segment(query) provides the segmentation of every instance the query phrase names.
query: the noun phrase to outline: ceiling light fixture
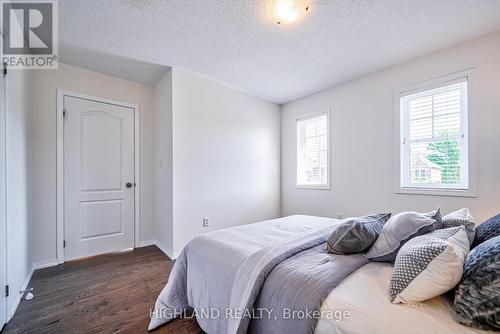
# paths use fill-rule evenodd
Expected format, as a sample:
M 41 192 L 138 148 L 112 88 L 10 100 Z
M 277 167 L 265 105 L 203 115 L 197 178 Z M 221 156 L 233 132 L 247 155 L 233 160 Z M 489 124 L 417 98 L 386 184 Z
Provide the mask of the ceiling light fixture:
M 308 2 L 307 0 L 275 0 L 273 8 L 273 15 L 274 19 L 277 24 L 289 24 L 294 22 L 300 18 L 302 18 L 309 9 Z

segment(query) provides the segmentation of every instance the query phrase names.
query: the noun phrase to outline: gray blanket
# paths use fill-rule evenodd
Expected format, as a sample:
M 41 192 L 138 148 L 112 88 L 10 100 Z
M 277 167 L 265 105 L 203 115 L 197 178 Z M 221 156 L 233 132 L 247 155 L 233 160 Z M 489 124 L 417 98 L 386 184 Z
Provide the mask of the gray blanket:
M 313 333 L 317 317 L 298 318 L 290 315 L 295 311 L 318 311 L 323 300 L 335 286 L 349 274 L 367 262 L 361 255 L 342 256 L 327 254 L 325 243 L 338 220 L 307 216 L 293 216 L 279 219 L 225 230 L 195 238 L 181 252 L 166 286 L 158 298 L 149 328 L 150 330 L 181 315 L 183 310 L 195 308 L 198 324 L 206 333 L 244 333 L 248 331 L 258 333 Z

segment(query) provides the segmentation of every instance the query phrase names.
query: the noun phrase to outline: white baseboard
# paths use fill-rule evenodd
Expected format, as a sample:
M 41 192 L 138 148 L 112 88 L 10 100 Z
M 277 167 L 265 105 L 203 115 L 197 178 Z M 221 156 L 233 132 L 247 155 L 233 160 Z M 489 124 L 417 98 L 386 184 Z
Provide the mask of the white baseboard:
M 14 315 L 19 305 L 24 294 L 20 294 L 19 291 L 10 291 L 10 294 L 14 295 L 14 300 L 10 308 L 7 321 L 9 321 Z M 20 291 L 26 290 L 28 286 L 34 271 L 32 267 L 31 269 L 27 275 L 21 287 Z
M 58 263 L 57 259 L 50 259 L 52 260 L 47 260 L 35 263 L 33 263 L 31 269 L 27 275 L 20 289 L 22 291 L 27 289 L 30 281 L 35 270 L 56 266 Z M 15 298 L 13 303 L 10 308 L 9 316 L 8 320 L 10 320 L 14 315 L 19 305 L 24 294 L 19 293 L 19 291 L 10 291 L 11 294 L 15 294 Z
M 139 248 L 144 247 L 151 246 L 156 244 L 156 240 L 152 239 L 153 240 L 149 240 L 139 241 L 138 246 Z
M 50 259 L 52 260 L 47 260 L 34 263 L 33 263 L 32 267 L 33 271 L 36 270 L 50 267 L 58 265 L 58 260 L 56 259 Z
M 139 248 L 144 247 L 155 245 L 161 250 L 168 256 L 172 259 L 174 259 L 178 256 L 178 252 L 173 252 L 167 249 L 160 241 L 153 239 L 149 240 L 140 241 L 138 246 Z M 32 274 L 34 270 L 42 269 L 58 265 L 59 264 L 57 259 L 49 259 L 51 260 L 46 260 L 34 263 L 33 263 L 32 267 L 32 271 L 31 274 Z
M 166 247 L 163 243 L 158 240 L 154 239 L 151 240 L 141 241 L 140 240 L 138 248 L 139 247 L 145 247 L 155 245 L 171 259 L 174 260 L 178 257 L 178 252 L 174 252 Z
M 174 252 L 170 249 L 167 248 L 163 243 L 158 240 L 155 240 L 155 245 L 167 255 L 170 259 L 175 260 L 178 256 L 178 252 Z

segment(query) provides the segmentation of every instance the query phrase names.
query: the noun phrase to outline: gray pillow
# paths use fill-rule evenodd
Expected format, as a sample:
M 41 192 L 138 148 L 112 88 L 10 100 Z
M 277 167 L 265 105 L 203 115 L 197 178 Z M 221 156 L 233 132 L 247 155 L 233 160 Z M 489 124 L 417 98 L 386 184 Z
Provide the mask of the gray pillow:
M 470 242 L 472 244 L 474 239 L 475 233 L 475 224 L 473 219 L 468 208 L 464 208 L 453 212 L 447 215 L 442 218 L 443 224 L 442 228 L 447 228 L 459 226 L 465 226 L 466 231 Z
M 497 236 L 482 243 L 473 249 L 466 257 L 463 276 L 455 292 L 454 310 L 457 320 L 464 325 L 482 329 L 500 331 L 500 236 Z
M 327 250 L 329 253 L 345 255 L 364 252 L 372 245 L 379 235 L 385 223 L 389 220 L 391 213 L 370 215 L 351 219 L 339 224 L 327 241 Z
M 382 261 L 393 262 L 399 250 L 406 242 L 414 237 L 433 231 L 442 227 L 442 221 L 439 208 L 428 213 L 407 212 L 403 212 L 393 216 L 389 220 L 384 226 L 379 236 L 365 256 L 372 261 Z

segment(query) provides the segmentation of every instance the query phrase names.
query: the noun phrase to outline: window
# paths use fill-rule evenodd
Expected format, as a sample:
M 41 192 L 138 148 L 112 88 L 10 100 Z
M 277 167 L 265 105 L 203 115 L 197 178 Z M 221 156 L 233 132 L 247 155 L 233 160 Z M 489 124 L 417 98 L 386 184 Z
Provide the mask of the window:
M 424 169 L 416 169 L 415 172 L 415 178 L 419 180 L 425 179 L 426 175 L 426 170 Z
M 468 192 L 470 190 L 469 177 L 468 131 L 468 95 L 469 75 L 464 73 L 456 75 L 421 85 L 417 88 L 399 92 L 400 154 L 400 190 L 416 190 Z
M 298 119 L 296 125 L 297 133 L 297 187 L 329 189 L 330 185 L 329 164 L 329 111 L 325 111 L 314 115 Z

